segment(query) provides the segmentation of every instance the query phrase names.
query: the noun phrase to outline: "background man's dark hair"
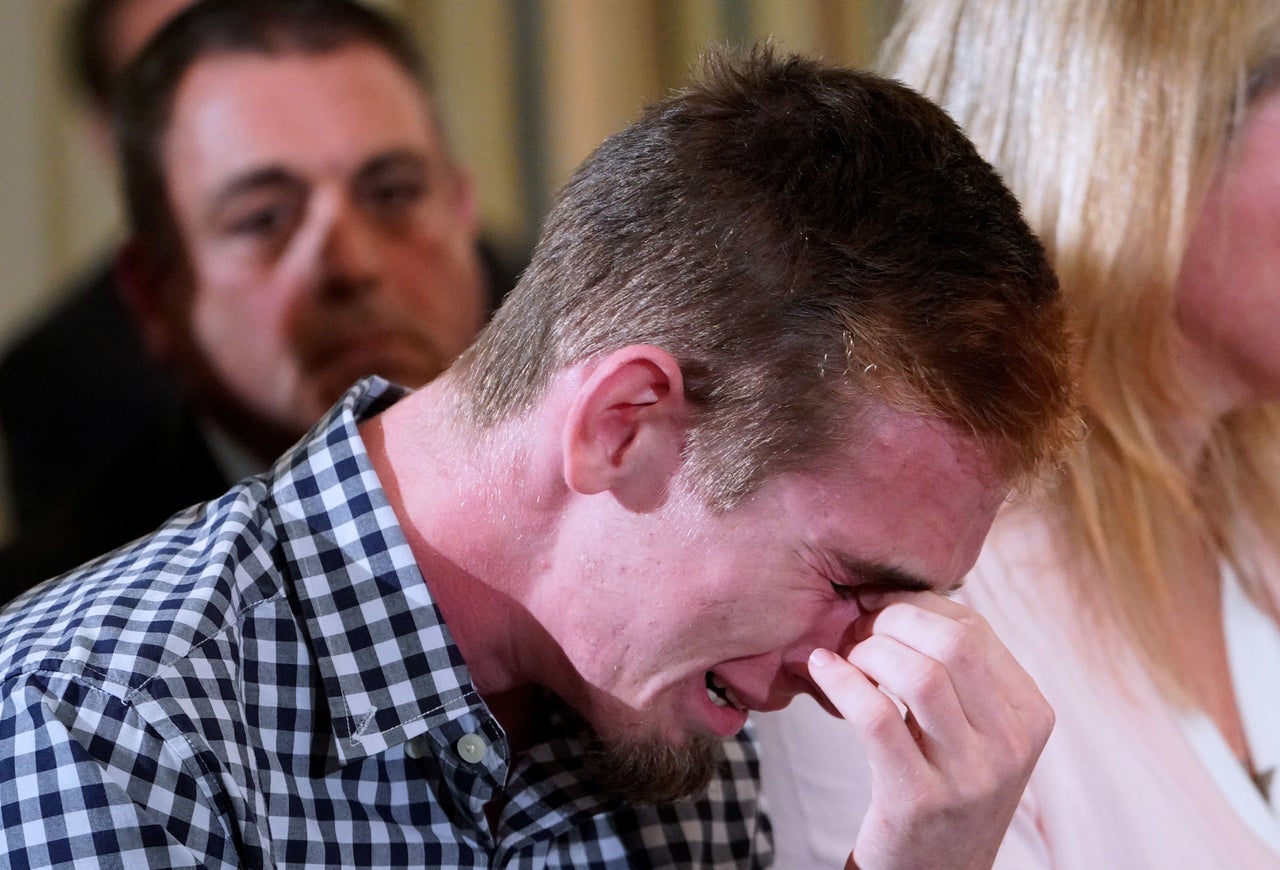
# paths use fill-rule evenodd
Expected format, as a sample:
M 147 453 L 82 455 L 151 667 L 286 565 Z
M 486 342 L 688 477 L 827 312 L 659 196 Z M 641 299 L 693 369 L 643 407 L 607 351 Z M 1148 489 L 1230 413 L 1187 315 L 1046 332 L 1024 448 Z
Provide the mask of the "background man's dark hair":
M 152 260 L 162 268 L 174 266 L 182 253 L 164 178 L 163 146 L 177 88 L 187 70 L 204 57 L 219 54 L 285 55 L 290 54 L 324 54 L 355 44 L 368 44 L 384 51 L 422 87 L 424 99 L 428 99 L 430 84 L 425 62 L 409 35 L 383 14 L 355 0 L 203 0 L 176 16 L 153 39 L 122 75 L 114 100 L 117 147 L 120 158 L 126 209 L 131 225 Z
M 98 106 L 108 107 L 112 99 L 116 73 L 110 47 L 117 13 L 124 0 L 83 0 L 68 17 L 65 36 L 69 71 L 73 84 L 86 98 Z
M 877 76 L 776 53 L 766 46 L 739 61 L 709 56 L 704 81 L 648 109 L 638 123 L 606 141 L 571 179 L 548 218 L 532 263 L 488 330 L 461 360 L 461 377 L 475 423 L 487 427 L 527 409 L 556 369 L 630 343 L 657 344 L 677 356 L 699 416 L 686 451 L 710 502 L 729 507 L 770 473 L 811 464 L 872 394 L 894 406 L 950 421 L 984 440 L 1012 475 L 1036 470 L 1068 443 L 1073 397 L 1063 311 L 1054 275 L 1011 194 L 944 111 L 904 86 Z

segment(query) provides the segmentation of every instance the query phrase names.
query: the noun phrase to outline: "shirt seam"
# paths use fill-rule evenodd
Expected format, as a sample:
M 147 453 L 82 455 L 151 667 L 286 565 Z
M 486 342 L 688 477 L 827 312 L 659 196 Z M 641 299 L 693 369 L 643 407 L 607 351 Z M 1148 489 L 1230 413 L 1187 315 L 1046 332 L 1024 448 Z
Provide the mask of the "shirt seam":
M 132 703 L 133 696 L 145 691 L 150 683 L 161 677 L 161 671 L 171 669 L 179 663 L 189 659 L 191 655 L 208 643 L 223 637 L 233 628 L 233 624 L 224 624 L 219 630 L 208 635 L 192 645 L 185 651 L 166 661 L 162 660 L 158 663 L 156 671 L 136 687 L 128 692 L 125 697 Z M 274 603 L 285 597 L 284 590 L 279 589 L 272 596 L 247 605 L 235 612 L 235 622 L 239 623 L 245 615 L 262 606 Z

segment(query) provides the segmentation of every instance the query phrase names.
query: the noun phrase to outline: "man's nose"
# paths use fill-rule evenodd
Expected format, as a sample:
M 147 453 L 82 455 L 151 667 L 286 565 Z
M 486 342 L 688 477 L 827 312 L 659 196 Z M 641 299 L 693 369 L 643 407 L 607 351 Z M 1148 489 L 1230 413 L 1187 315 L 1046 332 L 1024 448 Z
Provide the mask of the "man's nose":
M 356 292 L 374 282 L 378 273 L 379 259 L 377 240 L 377 230 L 370 217 L 344 198 L 340 200 L 330 212 L 323 243 L 320 249 L 320 289 L 330 294 Z
M 855 625 L 862 612 L 854 601 L 847 601 L 840 606 L 832 608 L 814 623 L 810 632 L 797 646 L 796 653 L 802 657 L 800 661 L 804 666 L 807 674 L 807 663 L 809 656 L 815 648 L 823 648 L 831 650 L 842 656 L 847 655 L 855 642 Z
M 825 698 L 809 676 L 808 659 L 815 648 L 831 649 L 843 657 L 848 654 L 854 644 L 854 624 L 858 614 L 852 603 L 849 608 L 838 608 L 814 624 L 809 632 L 783 651 L 778 677 L 771 688 L 768 709 L 782 709 L 798 694 L 809 694 L 825 705 Z
M 342 191 L 321 186 L 312 193 L 303 224 L 293 237 L 275 275 L 281 282 L 293 288 L 292 295 L 321 297 L 327 301 L 346 301 L 376 283 L 379 268 L 376 232 L 369 217 L 361 213 Z

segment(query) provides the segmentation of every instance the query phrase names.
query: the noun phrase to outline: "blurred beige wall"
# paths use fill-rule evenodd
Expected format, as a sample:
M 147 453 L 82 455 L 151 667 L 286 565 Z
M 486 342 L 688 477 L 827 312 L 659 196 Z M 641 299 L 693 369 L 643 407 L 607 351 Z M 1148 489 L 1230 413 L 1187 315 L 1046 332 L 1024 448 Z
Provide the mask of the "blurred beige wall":
M 856 65 L 868 63 L 892 13 L 893 0 L 376 0 L 411 27 L 429 55 L 445 120 L 458 154 L 475 176 L 486 226 L 497 241 L 514 246 L 526 244 L 557 185 L 601 139 L 625 125 L 646 104 L 682 82 L 706 44 L 742 44 L 769 35 L 786 48 Z M 74 0 L 0 0 L 0 114 L 5 128 L 0 143 L 0 343 L 57 300 L 57 290 L 119 235 L 114 177 L 94 152 L 66 82 L 61 62 L 63 17 Z
M 0 291 L 0 338 L 52 299 L 52 291 L 111 237 L 112 228 L 118 224 L 114 183 L 88 144 L 89 137 L 69 99 L 61 63 L 60 25 L 69 0 L 0 0 L 0 118 L 5 130 L 0 137 Z

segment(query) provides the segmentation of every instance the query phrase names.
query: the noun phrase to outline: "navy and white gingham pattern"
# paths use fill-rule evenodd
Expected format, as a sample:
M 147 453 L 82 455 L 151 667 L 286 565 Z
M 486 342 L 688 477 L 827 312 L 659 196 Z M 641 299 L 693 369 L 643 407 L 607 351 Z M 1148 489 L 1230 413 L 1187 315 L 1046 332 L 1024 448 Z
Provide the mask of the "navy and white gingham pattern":
M 355 387 L 323 422 L 269 473 L 175 517 L 159 531 L 25 596 L 0 616 L 0 851 L 8 867 L 239 868 L 292 867 L 749 867 L 766 865 L 771 857 L 768 823 L 758 807 L 758 761 L 748 735 L 726 742 L 720 773 L 706 796 L 666 807 L 630 807 L 600 797 L 581 761 L 583 736 L 554 698 L 546 704 L 554 739 L 512 759 L 501 729 L 480 700 L 362 448 L 356 425 L 401 398 L 403 390 L 372 378 Z M 480 757 L 469 761 L 459 755 L 458 740 L 468 733 L 482 738 Z M 504 801 L 499 826 L 491 831 L 483 808 L 497 797 Z

